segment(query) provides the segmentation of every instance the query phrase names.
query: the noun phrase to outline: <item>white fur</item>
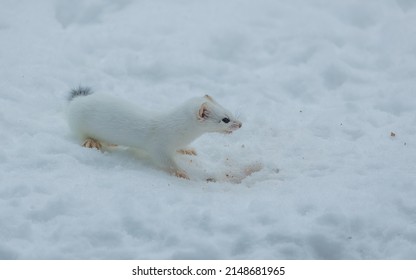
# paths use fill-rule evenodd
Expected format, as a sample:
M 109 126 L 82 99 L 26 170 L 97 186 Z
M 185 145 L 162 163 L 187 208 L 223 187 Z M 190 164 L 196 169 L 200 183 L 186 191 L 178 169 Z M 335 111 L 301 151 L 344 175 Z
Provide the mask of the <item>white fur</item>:
M 224 109 L 209 96 L 191 99 L 180 106 L 170 111 L 158 114 L 147 112 L 115 97 L 98 94 L 76 97 L 69 103 L 68 114 L 68 119 L 71 129 L 82 139 L 92 138 L 101 142 L 137 148 L 146 151 L 158 166 L 171 173 L 186 175 L 180 177 L 187 177 L 185 172 L 179 169 L 174 159 L 177 150 L 186 148 L 186 146 L 198 137 L 207 132 L 220 132 L 229 133 L 241 127 L 241 123 L 233 117 L 231 113 Z M 230 118 L 230 123 L 224 123 L 222 118 Z

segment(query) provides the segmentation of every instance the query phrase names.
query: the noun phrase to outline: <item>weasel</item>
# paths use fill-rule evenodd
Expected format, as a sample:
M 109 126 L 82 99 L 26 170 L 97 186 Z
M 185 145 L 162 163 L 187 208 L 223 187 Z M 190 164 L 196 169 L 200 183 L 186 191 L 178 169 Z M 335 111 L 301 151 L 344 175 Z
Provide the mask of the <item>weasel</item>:
M 179 106 L 165 112 L 158 113 L 148 112 L 133 105 L 129 102 L 112 96 L 100 94 L 93 94 L 90 88 L 79 88 L 71 91 L 67 113 L 70 128 L 82 139 L 84 147 L 102 149 L 103 145 L 118 145 L 136 148 L 147 152 L 155 164 L 164 170 L 178 177 L 189 179 L 187 173 L 178 166 L 175 160 L 176 153 L 196 155 L 195 150 L 188 148 L 189 144 L 204 133 L 216 132 L 229 134 L 242 127 L 242 123 L 238 120 L 227 110 L 220 105 L 211 97 L 207 95 L 191 99 Z

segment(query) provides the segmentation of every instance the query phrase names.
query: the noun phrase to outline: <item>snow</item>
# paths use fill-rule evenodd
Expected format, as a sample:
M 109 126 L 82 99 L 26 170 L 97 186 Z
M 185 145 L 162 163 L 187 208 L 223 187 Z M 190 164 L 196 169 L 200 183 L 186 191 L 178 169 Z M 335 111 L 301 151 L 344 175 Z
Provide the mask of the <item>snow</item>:
M 416 259 L 416 97 L 416 3 L 411 0 L 308 0 L 234 0 L 224 1 L 158 0 L 24 1 L 0 0 L 0 77 L 0 259 Z M 239 115 L 244 127 L 231 135 L 206 134 L 192 144 L 200 154 L 195 158 L 180 156 L 181 164 L 190 172 L 191 180 L 178 179 L 156 169 L 130 149 L 119 148 L 105 153 L 83 148 L 68 128 L 65 116 L 68 90 L 81 85 L 90 86 L 98 93 L 109 93 L 151 110 L 163 110 L 195 96 L 210 94 L 223 106 Z M 216 177 L 216 182 L 206 182 L 208 177 Z

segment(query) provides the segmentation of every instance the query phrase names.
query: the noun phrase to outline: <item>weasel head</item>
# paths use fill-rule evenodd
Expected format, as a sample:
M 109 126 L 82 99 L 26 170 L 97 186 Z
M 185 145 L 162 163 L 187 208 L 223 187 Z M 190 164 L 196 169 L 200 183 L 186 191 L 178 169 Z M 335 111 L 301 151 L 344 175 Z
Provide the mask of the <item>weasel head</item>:
M 197 113 L 197 117 L 198 121 L 203 127 L 206 132 L 218 132 L 222 133 L 229 134 L 238 129 L 242 127 L 242 123 L 234 117 L 231 113 L 216 102 L 213 98 L 206 94 L 202 99 L 202 100 Z

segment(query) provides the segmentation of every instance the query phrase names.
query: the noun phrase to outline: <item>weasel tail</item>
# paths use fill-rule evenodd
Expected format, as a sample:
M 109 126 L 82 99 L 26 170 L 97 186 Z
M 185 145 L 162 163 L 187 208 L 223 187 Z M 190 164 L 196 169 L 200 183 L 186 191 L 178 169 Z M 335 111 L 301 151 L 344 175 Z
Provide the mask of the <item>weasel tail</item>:
M 71 90 L 69 94 L 68 100 L 70 101 L 77 97 L 82 96 L 86 96 L 92 94 L 93 92 L 90 87 L 83 87 L 79 86 L 78 88 L 74 89 Z

